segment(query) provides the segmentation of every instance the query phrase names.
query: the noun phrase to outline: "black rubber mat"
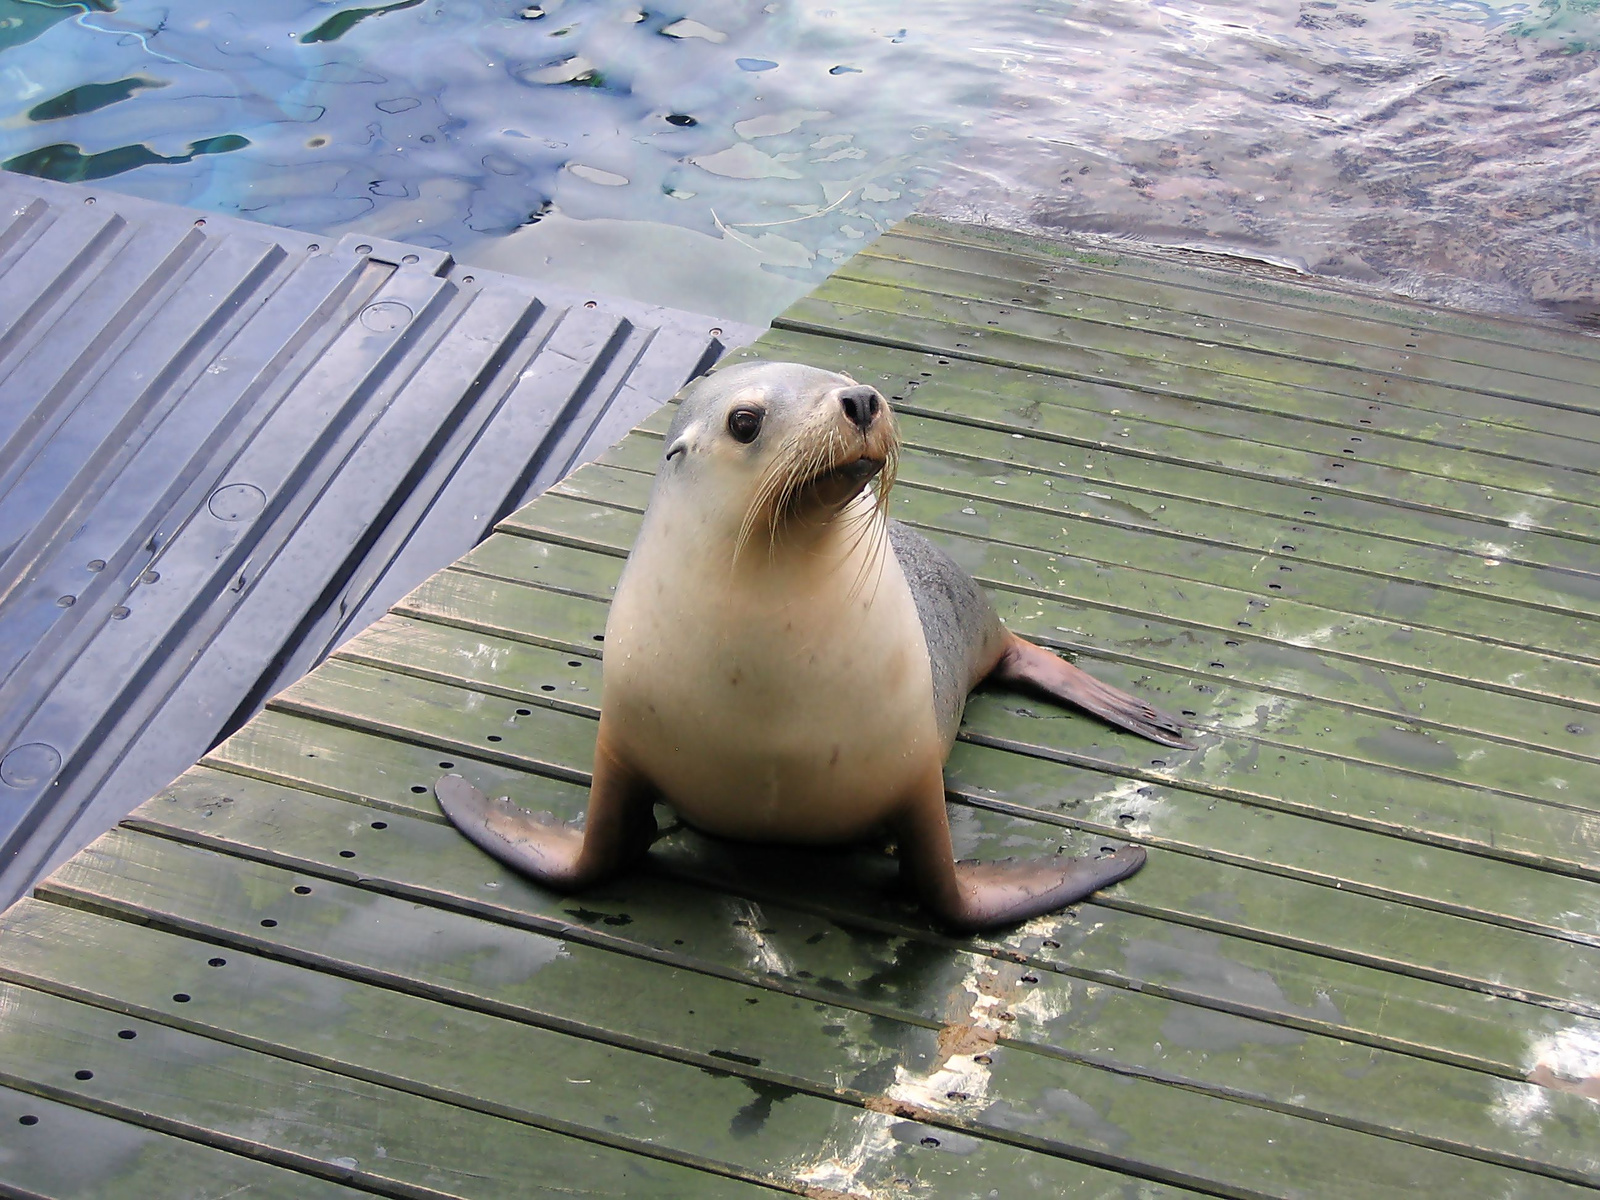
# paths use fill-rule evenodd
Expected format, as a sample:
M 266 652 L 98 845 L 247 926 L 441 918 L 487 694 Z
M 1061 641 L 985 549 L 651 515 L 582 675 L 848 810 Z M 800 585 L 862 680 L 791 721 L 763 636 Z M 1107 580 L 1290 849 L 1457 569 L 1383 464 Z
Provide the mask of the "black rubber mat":
M 760 332 L 681 311 L 550 288 L 534 281 L 460 266 L 438 251 L 352 235 L 331 243 L 302 233 L 0 172 L 0 905 L 164 785 L 259 706 L 424 579 L 466 552 L 505 514 L 610 444 L 723 353 Z

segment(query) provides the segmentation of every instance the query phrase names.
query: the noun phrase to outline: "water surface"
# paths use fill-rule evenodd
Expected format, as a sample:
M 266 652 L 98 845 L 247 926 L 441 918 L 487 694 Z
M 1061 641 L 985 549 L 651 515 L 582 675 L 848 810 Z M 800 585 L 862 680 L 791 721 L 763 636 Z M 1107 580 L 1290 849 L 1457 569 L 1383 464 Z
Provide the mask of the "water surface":
M 1581 321 L 1600 308 L 1600 89 L 1597 0 L 1537 4 L 1460 0 L 1334 0 L 1258 5 L 1178 2 L 982 3 L 677 3 L 665 8 L 611 0 L 407 0 L 359 5 L 290 0 L 0 0 L 0 160 L 17 169 L 333 235 L 355 231 L 449 249 L 461 259 L 740 319 L 765 320 L 912 208 L 1024 230 L 1120 237 L 1239 253 L 1328 277 L 1468 307 Z

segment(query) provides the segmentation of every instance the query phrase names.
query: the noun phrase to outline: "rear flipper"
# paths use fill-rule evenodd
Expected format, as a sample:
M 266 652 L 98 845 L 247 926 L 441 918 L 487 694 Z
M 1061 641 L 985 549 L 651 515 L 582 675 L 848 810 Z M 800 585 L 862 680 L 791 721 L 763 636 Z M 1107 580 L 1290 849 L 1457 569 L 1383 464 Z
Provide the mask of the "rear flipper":
M 517 806 L 508 796 L 492 800 L 459 775 L 444 775 L 434 785 L 435 794 L 445 815 L 470 840 L 492 856 L 537 881 L 558 890 L 578 890 L 611 877 L 639 861 L 648 850 L 657 830 L 652 808 L 654 793 L 644 780 L 618 763 L 603 747 L 598 747 L 587 816 L 583 829 L 558 822 L 549 814 L 534 814 Z
M 998 662 L 988 676 L 990 680 L 1033 688 L 1063 703 L 1086 710 L 1117 726 L 1164 745 L 1186 749 L 1196 748 L 1183 737 L 1183 723 L 1123 691 L 1102 682 L 1051 652 L 1008 632 L 1005 648 Z
M 956 929 L 975 930 L 1019 922 L 1072 904 L 1139 871 L 1147 859 L 1143 847 L 1129 845 L 1102 857 L 1034 859 L 1028 860 L 1009 859 L 987 862 L 964 860 L 952 864 L 961 901 L 957 910 L 938 914 Z
M 1146 862 L 1145 849 L 1132 844 L 1100 857 L 954 862 L 942 782 L 938 778 L 902 814 L 896 826 L 900 841 L 901 868 L 926 906 L 945 923 L 964 932 L 1017 923 L 1064 907 L 1136 873 Z

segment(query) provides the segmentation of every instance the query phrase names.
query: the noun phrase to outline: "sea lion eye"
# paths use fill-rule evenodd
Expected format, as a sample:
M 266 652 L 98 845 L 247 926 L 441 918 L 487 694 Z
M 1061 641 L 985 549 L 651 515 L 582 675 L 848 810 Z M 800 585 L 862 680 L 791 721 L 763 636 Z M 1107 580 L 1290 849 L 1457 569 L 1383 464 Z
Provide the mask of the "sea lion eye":
M 736 441 L 747 444 L 753 441 L 759 433 L 765 413 L 758 409 L 741 407 L 733 410 L 729 415 L 727 424 L 729 432 Z

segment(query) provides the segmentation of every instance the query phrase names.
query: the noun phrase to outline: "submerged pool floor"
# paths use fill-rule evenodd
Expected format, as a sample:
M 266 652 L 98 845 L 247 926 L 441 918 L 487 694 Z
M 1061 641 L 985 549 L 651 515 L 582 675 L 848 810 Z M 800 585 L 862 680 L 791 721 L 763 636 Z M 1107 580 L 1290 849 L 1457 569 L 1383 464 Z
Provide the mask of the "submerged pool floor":
M 846 369 L 895 399 L 906 448 L 891 507 L 973 570 L 1012 627 L 1197 723 L 1196 751 L 1166 751 L 1035 699 L 991 689 L 974 696 L 947 773 L 958 852 L 988 858 L 1137 841 L 1150 851 L 1145 871 L 1073 909 L 994 936 L 954 939 L 927 925 L 879 853 L 753 851 L 668 828 L 644 873 L 575 898 L 542 892 L 481 854 L 442 820 L 429 786 L 446 769 L 534 808 L 580 813 L 592 752 L 606 604 L 638 525 L 667 410 L 518 512 L 0 919 L 0 1184 L 38 1196 L 526 1196 L 535 1194 L 718 1197 L 780 1191 L 811 1196 L 1579 1196 L 1600 1186 L 1600 396 L 1600 346 L 1578 337 L 1131 256 L 1093 255 L 914 222 L 875 243 L 744 353 Z

